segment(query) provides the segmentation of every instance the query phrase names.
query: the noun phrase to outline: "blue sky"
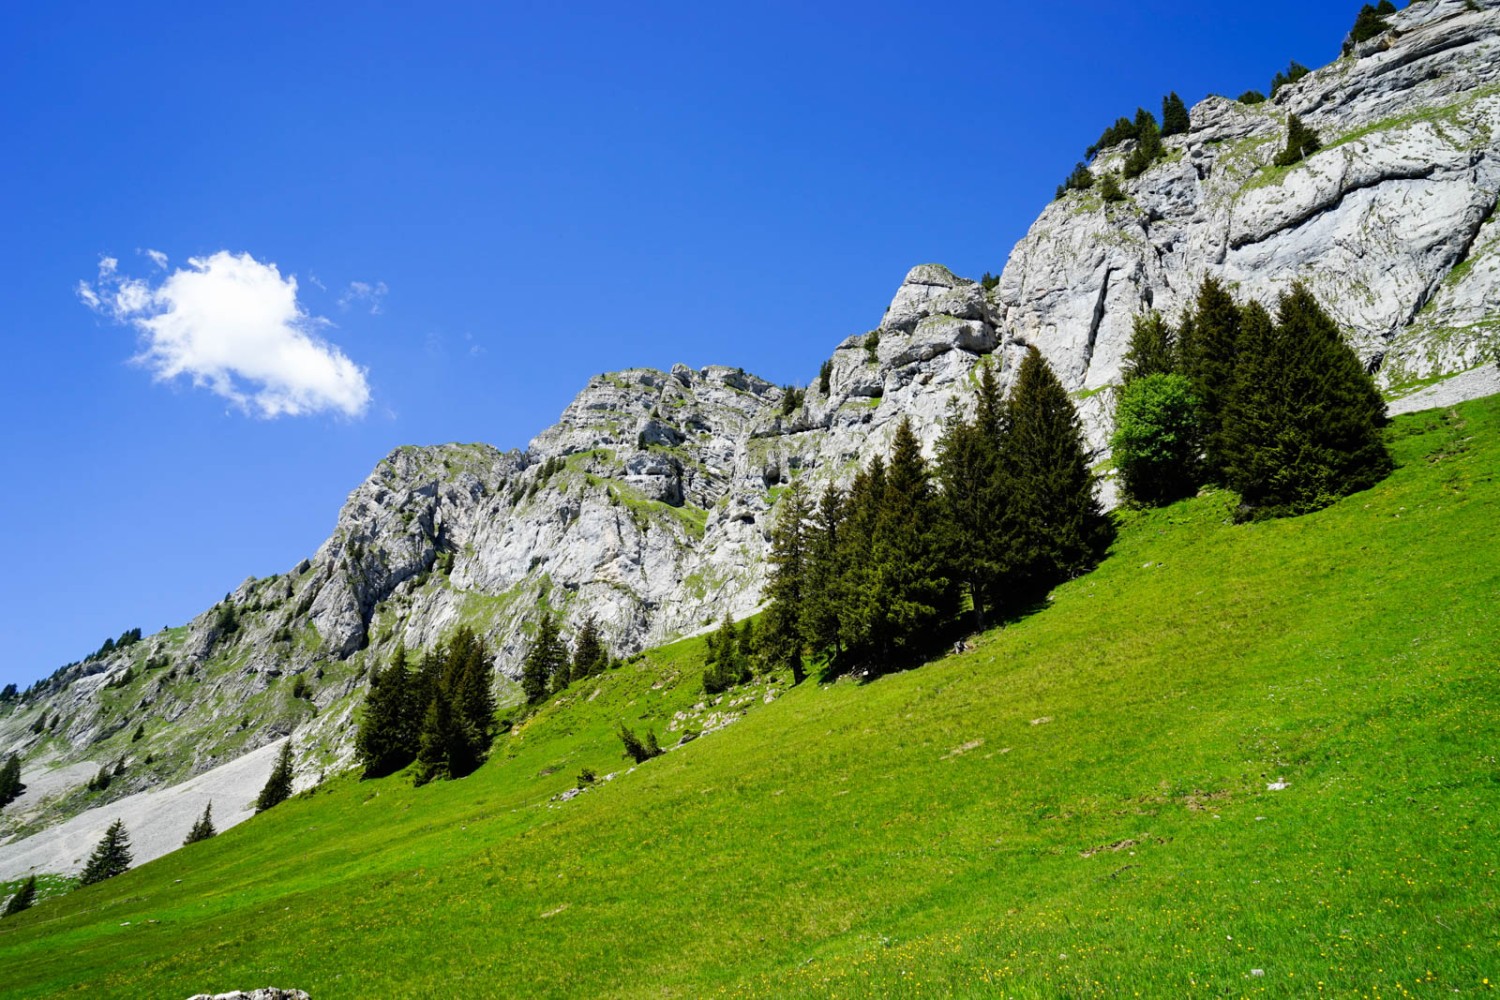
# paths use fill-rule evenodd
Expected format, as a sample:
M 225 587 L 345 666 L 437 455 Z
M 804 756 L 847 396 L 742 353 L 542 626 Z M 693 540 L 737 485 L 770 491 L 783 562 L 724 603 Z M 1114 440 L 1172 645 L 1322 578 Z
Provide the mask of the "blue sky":
M 909 266 L 934 260 L 970 276 L 995 270 L 1102 127 L 1175 89 L 1188 101 L 1260 87 L 1292 57 L 1314 67 L 1334 58 L 1358 3 L 906 3 L 818 4 L 788 4 L 133 4 L 8 4 L 0 15 L 0 201 L 8 237 L 0 247 L 8 378 L 0 402 L 5 468 L 0 507 L 8 566 L 0 577 L 0 682 L 29 683 L 134 625 L 148 632 L 187 620 L 247 577 L 284 572 L 326 538 L 343 498 L 393 446 L 459 440 L 519 448 L 553 420 L 591 374 L 624 366 L 731 363 L 779 382 L 806 381 L 841 338 L 872 327 Z

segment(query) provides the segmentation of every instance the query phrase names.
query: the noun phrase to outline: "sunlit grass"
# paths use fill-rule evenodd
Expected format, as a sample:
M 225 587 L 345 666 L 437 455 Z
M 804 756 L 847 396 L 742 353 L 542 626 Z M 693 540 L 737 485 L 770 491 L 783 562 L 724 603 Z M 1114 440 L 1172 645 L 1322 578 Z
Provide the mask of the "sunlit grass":
M 613 730 L 620 722 L 664 736 L 679 711 L 696 726 L 729 703 L 698 709 L 702 645 L 683 642 L 575 689 L 500 743 L 493 761 L 467 780 L 413 789 L 400 778 L 361 783 L 347 776 L 210 841 L 0 923 L 5 996 L 171 997 L 272 983 L 306 989 L 318 1000 L 349 996 L 876 996 L 1479 995 L 1500 978 L 1500 677 L 1495 614 L 1500 602 L 1500 402 L 1484 401 L 1451 413 L 1403 417 L 1391 432 L 1400 467 L 1387 482 L 1321 513 L 1290 521 L 1234 526 L 1223 494 L 1129 516 L 1111 558 L 1095 573 L 1059 588 L 1049 609 L 980 639 L 977 650 L 869 684 L 804 685 L 766 703 L 766 684 L 749 691 L 745 719 L 629 772 Z M 585 767 L 617 777 L 568 802 L 555 801 Z

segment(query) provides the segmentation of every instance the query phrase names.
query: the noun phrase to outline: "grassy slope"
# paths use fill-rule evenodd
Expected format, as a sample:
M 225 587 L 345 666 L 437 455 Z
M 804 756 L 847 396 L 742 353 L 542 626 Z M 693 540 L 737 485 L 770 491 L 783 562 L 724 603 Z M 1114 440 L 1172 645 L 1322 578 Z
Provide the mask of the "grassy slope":
M 696 699 L 697 643 L 666 648 L 543 713 L 471 779 L 421 788 L 341 779 L 213 840 L 0 923 L 5 995 L 174 996 L 270 983 L 305 988 L 318 1000 L 349 996 L 1037 995 L 1333 994 L 1394 996 L 1479 993 L 1500 976 L 1500 681 L 1495 626 L 1500 522 L 1500 399 L 1399 420 L 1392 435 L 1401 467 L 1384 485 L 1316 515 L 1276 524 L 1226 525 L 1227 498 L 1212 495 L 1133 518 L 1102 569 L 1060 589 L 1050 610 L 982 638 L 978 651 L 869 684 L 804 685 L 739 722 L 563 805 L 548 802 L 581 768 L 620 769 L 615 721 L 664 720 Z

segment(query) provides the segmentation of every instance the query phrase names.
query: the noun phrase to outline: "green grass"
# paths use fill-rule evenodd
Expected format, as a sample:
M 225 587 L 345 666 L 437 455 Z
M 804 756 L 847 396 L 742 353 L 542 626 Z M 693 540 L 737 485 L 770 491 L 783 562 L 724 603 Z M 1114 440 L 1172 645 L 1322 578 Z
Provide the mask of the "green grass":
M 212 840 L 0 923 L 5 996 L 171 997 L 272 983 L 303 988 L 319 1000 L 359 996 L 1272 996 L 1479 996 L 1500 979 L 1500 681 L 1495 599 L 1500 583 L 1500 399 L 1398 419 L 1391 432 L 1399 469 L 1381 486 L 1298 520 L 1234 526 L 1223 493 L 1127 516 L 1112 555 L 1095 573 L 1058 588 L 1048 609 L 979 638 L 977 650 L 864 685 L 807 683 L 765 704 L 764 686 L 738 693 L 746 718 L 561 804 L 580 768 L 624 773 L 614 726 L 665 728 L 679 711 L 696 727 L 729 704 L 698 706 L 701 644 L 686 641 L 575 688 L 499 743 L 493 760 L 469 779 L 412 789 L 401 777 L 361 783 L 346 775 Z

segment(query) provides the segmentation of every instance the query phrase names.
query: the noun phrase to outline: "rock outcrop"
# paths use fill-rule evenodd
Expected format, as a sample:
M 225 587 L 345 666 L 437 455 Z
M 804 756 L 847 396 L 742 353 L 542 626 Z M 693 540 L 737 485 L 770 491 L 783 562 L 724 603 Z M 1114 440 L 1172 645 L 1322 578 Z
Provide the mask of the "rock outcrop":
M 703 629 L 725 614 L 745 615 L 758 605 L 776 499 L 792 478 L 840 482 L 887 445 L 898 420 L 908 419 L 930 449 L 951 407 L 970 404 L 975 366 L 985 358 L 1006 384 L 1028 344 L 1040 348 L 1075 395 L 1092 445 L 1105 457 L 1113 395 L 1135 314 L 1150 307 L 1176 318 L 1207 274 L 1264 301 L 1303 279 L 1325 304 L 1390 391 L 1493 363 L 1500 321 L 1500 227 L 1493 214 L 1500 185 L 1500 0 L 1419 0 L 1390 19 L 1392 29 L 1253 107 L 1213 96 L 1192 108 L 1190 132 L 1166 140 L 1167 156 L 1124 187 L 1126 199 L 1107 205 L 1095 192 L 1071 192 L 1047 207 L 1013 252 L 993 290 L 932 264 L 912 268 L 875 328 L 843 340 L 800 397 L 736 368 L 637 369 L 595 376 L 552 427 L 519 452 L 472 444 L 396 448 L 348 498 L 325 545 L 285 575 L 246 582 L 192 622 L 56 674 L 0 713 L 0 753 L 21 752 L 28 794 L 0 815 L 0 835 L 19 838 L 81 811 L 205 772 L 292 734 L 302 786 L 349 763 L 357 709 L 371 668 L 404 647 L 427 649 L 464 624 L 489 640 L 502 689 L 513 683 L 533 623 L 546 607 L 573 627 L 586 612 L 598 617 L 611 650 L 621 655 Z M 1321 133 L 1324 148 L 1289 169 L 1271 166 L 1293 112 Z M 1129 143 L 1100 152 L 1095 171 L 1117 171 L 1132 149 Z M 102 766 L 119 772 L 106 792 L 85 792 L 82 783 Z M 1453 386 L 1479 393 L 1495 378 L 1471 372 Z M 0 859 L 28 847 L 0 842 Z

